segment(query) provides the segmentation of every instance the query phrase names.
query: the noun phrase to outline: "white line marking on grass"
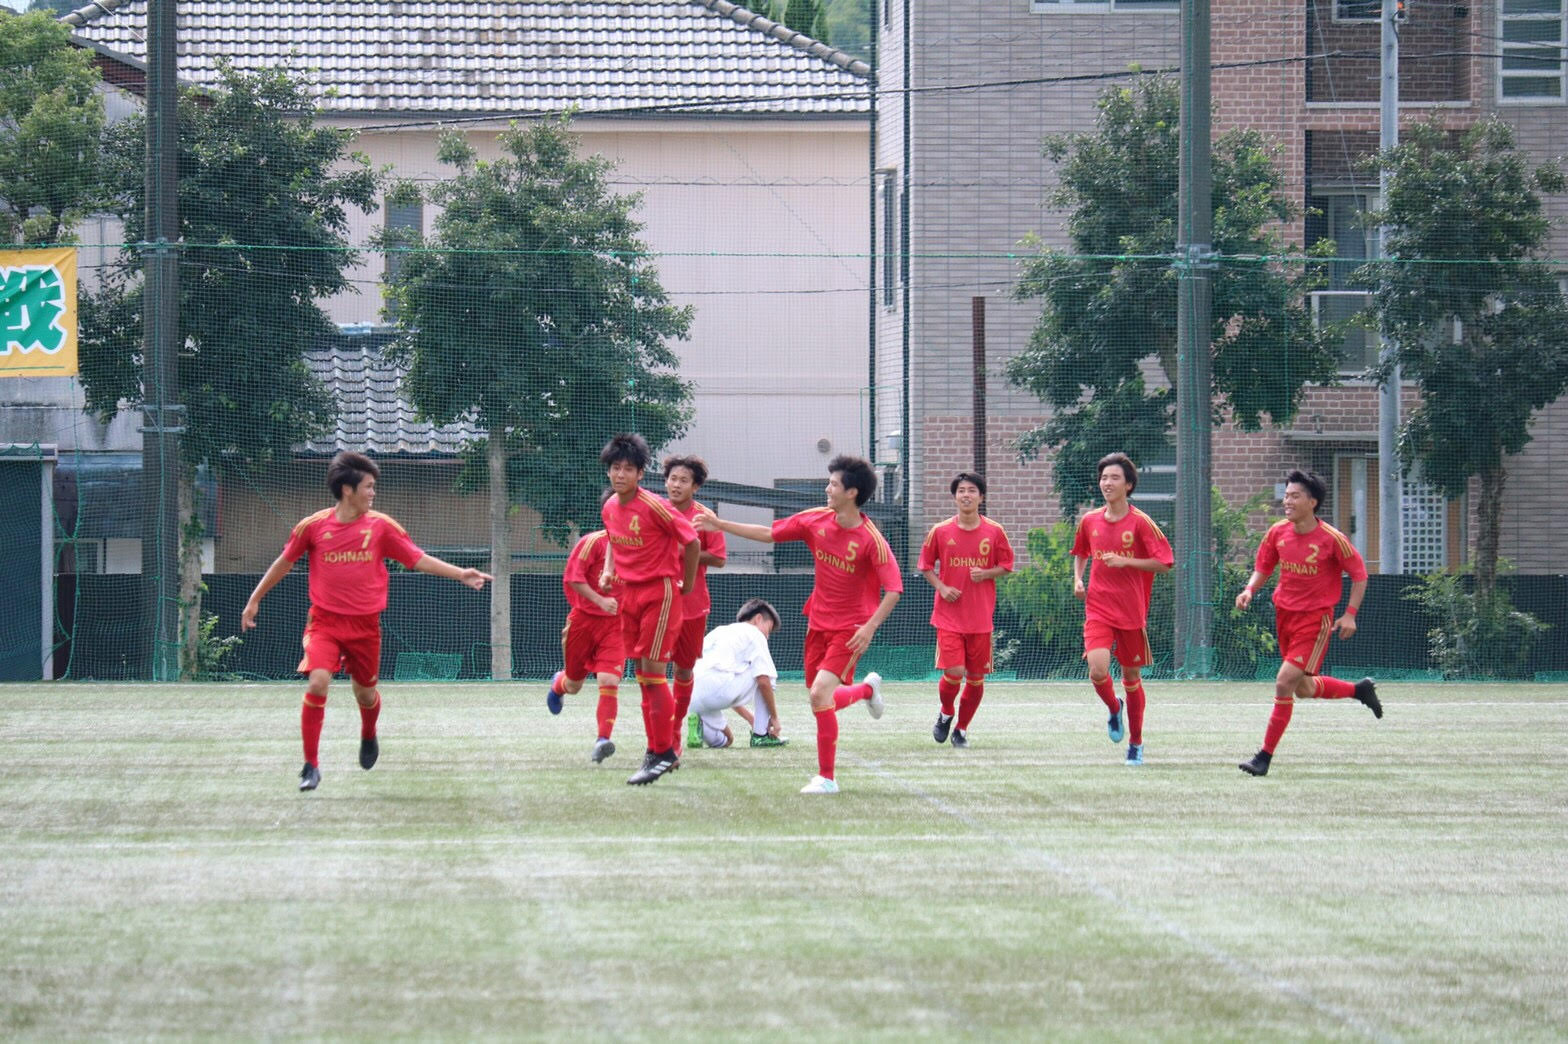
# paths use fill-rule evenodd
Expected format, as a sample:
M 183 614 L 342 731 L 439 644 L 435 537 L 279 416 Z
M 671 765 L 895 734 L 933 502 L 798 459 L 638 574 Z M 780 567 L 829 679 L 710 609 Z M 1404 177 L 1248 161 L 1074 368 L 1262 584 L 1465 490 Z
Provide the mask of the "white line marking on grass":
M 1053 874 L 1103 900 L 1123 912 L 1133 914 L 1135 923 L 1153 926 L 1213 960 L 1236 975 L 1277 991 L 1373 1039 L 1385 1041 L 1399 1041 L 1397 1037 L 1373 1027 L 1356 1014 L 1319 999 L 1303 987 L 1289 980 L 1273 976 L 1190 931 L 1156 911 L 1123 897 L 1088 873 L 1074 869 L 1040 848 L 1020 843 L 991 829 L 974 817 L 921 787 L 883 768 L 879 763 L 851 755 L 843 759 L 857 763 L 961 823 L 989 842 L 1033 858 L 1042 864 Z
M 687 836 L 576 835 L 571 837 L 542 837 L 523 835 L 517 837 L 425 839 L 391 838 L 333 838 L 308 841 L 312 850 L 329 850 L 335 848 L 371 848 L 412 849 L 434 847 L 538 847 L 548 845 L 564 847 L 614 845 L 725 845 L 745 847 L 808 844 L 882 845 L 886 838 L 857 835 L 805 834 L 759 837 L 716 835 L 698 838 Z M 134 851 L 295 848 L 302 840 L 293 836 L 274 839 L 134 840 L 69 843 L 69 851 Z M 12 841 L 7 843 L 7 851 L 60 849 L 67 841 Z M 899 842 L 951 845 L 957 840 L 950 834 L 899 836 Z M 990 843 L 987 837 L 975 837 L 974 841 Z

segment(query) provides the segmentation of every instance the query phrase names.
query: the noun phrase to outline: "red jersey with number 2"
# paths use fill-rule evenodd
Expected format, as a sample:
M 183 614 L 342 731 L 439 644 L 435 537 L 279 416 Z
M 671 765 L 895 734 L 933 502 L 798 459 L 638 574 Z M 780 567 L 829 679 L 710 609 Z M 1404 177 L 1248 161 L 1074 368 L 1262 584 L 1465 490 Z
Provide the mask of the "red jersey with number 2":
M 1267 579 L 1278 565 L 1281 574 L 1272 598 L 1277 608 L 1292 611 L 1328 611 L 1338 603 L 1342 589 L 1342 574 L 1348 574 L 1353 582 L 1366 580 L 1368 575 L 1361 555 L 1343 533 L 1320 520 L 1307 534 L 1297 533 L 1289 520 L 1283 520 L 1269 529 L 1259 547 L 1255 561 L 1255 570 Z
M 335 508 L 327 508 L 298 522 L 283 550 L 283 557 L 292 562 L 308 554 L 310 603 L 314 607 L 340 615 L 363 615 L 380 613 L 387 607 L 389 580 L 385 559 L 390 557 L 410 570 L 425 554 L 391 516 L 372 511 L 348 523 L 338 522 Z
M 815 561 L 814 588 L 804 607 L 810 629 L 824 631 L 856 630 L 876 612 L 883 591 L 903 593 L 901 574 L 888 543 L 870 519 L 863 515 L 860 524 L 849 529 L 839 525 L 833 509 L 826 507 L 804 511 L 771 524 L 774 542 L 802 541 L 810 548 Z
M 1153 519 L 1136 507 L 1129 507 L 1127 514 L 1113 522 L 1106 518 L 1106 507 L 1085 513 L 1079 524 L 1072 552 L 1073 556 L 1091 559 L 1085 607 L 1086 617 L 1123 630 L 1138 630 L 1146 626 L 1154 573 L 1139 569 L 1110 567 L 1103 564 L 1103 559 L 1112 554 L 1135 558 L 1151 558 L 1170 566 L 1175 560 L 1170 543 Z

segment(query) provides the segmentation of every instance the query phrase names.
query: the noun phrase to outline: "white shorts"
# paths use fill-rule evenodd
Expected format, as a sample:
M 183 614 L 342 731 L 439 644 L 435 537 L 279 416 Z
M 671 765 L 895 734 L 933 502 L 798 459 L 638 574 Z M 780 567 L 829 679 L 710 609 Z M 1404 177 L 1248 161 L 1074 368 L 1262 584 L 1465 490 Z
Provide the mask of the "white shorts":
M 741 675 L 732 675 L 715 672 L 702 672 L 695 676 L 689 712 L 698 715 L 701 720 L 704 743 L 711 747 L 721 747 L 727 744 L 724 732 L 726 725 L 724 711 L 743 706 L 748 706 L 765 713 L 765 706 L 760 698 L 760 689 L 755 678 Z

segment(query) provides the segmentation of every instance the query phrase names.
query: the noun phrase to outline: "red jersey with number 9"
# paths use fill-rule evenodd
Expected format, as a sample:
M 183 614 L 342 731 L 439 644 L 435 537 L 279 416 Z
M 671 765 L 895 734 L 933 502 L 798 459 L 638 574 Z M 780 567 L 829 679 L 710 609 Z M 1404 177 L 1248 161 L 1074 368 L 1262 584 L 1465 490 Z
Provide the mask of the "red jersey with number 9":
M 308 553 L 310 603 L 314 606 L 331 613 L 354 616 L 380 613 L 387 607 L 389 576 L 384 560 L 389 557 L 411 569 L 425 554 L 391 516 L 372 511 L 347 523 L 337 521 L 335 508 L 327 508 L 298 522 L 281 554 L 292 563 Z
M 1124 630 L 1138 630 L 1146 626 L 1154 574 L 1140 569 L 1110 567 L 1102 563 L 1109 554 L 1137 558 L 1152 558 L 1168 566 L 1174 563 L 1173 551 L 1168 540 L 1153 519 L 1137 508 L 1129 506 L 1128 512 L 1116 521 L 1109 520 L 1103 507 L 1085 513 L 1078 527 L 1071 554 L 1092 560 L 1087 581 L 1086 620 L 1095 620 Z

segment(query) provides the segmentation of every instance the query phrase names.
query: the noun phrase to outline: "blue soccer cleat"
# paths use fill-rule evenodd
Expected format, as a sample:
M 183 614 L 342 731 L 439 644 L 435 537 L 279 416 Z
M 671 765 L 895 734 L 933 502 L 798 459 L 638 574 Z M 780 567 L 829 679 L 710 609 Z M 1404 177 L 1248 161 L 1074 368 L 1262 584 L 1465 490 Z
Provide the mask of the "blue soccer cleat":
M 563 696 L 558 687 L 562 683 L 564 672 L 557 672 L 552 679 L 546 701 L 549 712 L 553 715 L 559 715 L 563 708 Z
M 1128 766 L 1139 766 L 1144 764 L 1143 747 L 1141 744 L 1129 744 L 1127 751 L 1125 764 Z
M 1122 716 L 1124 704 L 1122 699 L 1118 698 L 1116 710 L 1109 715 L 1107 727 L 1110 740 L 1115 743 L 1119 743 L 1124 735 Z

